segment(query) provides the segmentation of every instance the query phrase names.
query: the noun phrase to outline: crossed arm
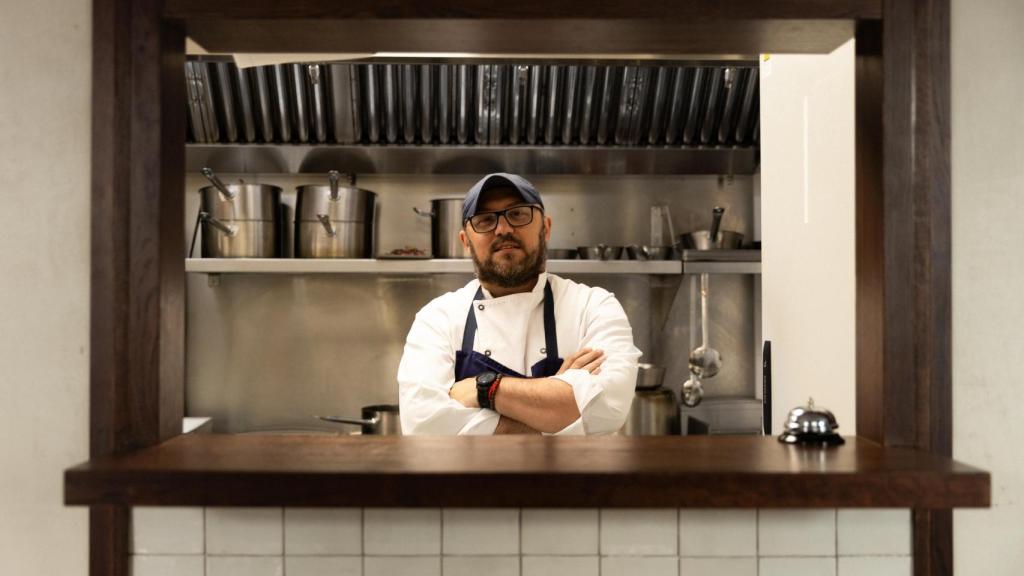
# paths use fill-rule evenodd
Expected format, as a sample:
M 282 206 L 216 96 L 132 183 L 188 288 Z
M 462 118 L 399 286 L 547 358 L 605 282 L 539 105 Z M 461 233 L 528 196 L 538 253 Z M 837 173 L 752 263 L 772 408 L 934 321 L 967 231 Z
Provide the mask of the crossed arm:
M 556 433 L 578 419 L 580 415 L 572 387 L 564 381 L 554 378 L 525 378 L 503 377 L 494 399 L 494 410 L 501 415 L 495 434 L 538 434 L 542 432 Z M 566 358 L 557 374 L 573 369 L 583 369 L 596 375 L 605 359 L 603 351 L 584 348 Z M 448 395 L 466 407 L 478 408 L 475 376 L 455 382 Z

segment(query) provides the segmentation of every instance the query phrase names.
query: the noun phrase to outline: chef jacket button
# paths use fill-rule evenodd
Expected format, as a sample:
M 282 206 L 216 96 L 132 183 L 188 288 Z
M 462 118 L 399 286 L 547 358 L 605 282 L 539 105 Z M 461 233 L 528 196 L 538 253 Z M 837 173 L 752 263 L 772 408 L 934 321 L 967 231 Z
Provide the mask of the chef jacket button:
M 489 350 L 485 350 L 484 352 L 485 356 L 491 356 L 491 351 Z
M 540 351 L 541 354 L 546 354 L 546 348 L 541 348 Z
M 479 304 L 478 307 L 479 310 L 484 310 L 484 308 L 485 308 L 483 304 Z

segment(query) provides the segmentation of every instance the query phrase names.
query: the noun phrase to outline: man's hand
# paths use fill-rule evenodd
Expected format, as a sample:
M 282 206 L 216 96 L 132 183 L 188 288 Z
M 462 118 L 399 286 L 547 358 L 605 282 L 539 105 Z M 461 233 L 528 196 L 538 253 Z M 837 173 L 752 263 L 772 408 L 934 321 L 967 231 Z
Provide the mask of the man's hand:
M 449 391 L 449 396 L 466 407 L 473 408 L 480 408 L 477 397 L 476 377 L 470 377 L 456 382 Z
M 563 364 L 556 374 L 561 374 L 570 369 L 584 369 L 595 375 L 600 374 L 600 366 L 605 361 L 606 357 L 602 350 L 583 348 L 564 359 Z

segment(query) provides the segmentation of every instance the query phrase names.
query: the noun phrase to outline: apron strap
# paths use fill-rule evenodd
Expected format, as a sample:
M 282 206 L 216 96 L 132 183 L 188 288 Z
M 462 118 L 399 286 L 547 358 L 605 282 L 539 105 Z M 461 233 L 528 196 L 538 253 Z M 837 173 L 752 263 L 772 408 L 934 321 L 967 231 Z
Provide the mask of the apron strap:
M 462 344 L 462 352 L 469 355 L 473 350 L 473 346 L 477 329 L 477 322 L 475 316 L 473 303 L 471 303 L 467 316 Z M 482 287 L 479 287 L 474 297 L 474 301 L 483 299 Z
M 543 311 L 546 356 L 549 360 L 554 361 L 559 359 L 558 353 L 553 291 L 552 291 L 549 280 L 545 285 Z M 461 349 L 464 354 L 470 354 L 473 350 L 473 346 L 477 329 L 474 307 L 471 303 L 467 316 Z M 483 299 L 482 287 L 477 290 L 474 301 Z
M 553 362 L 559 359 L 557 343 L 557 337 L 555 317 L 553 292 L 550 285 L 550 281 L 548 281 L 545 286 L 544 311 L 543 309 L 544 317 L 545 345 L 547 358 Z

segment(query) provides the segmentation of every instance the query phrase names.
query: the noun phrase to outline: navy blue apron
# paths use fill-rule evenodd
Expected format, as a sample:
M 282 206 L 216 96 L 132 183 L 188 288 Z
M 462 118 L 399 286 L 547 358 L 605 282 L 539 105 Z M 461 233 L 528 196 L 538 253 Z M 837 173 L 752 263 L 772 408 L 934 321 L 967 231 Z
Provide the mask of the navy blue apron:
M 507 376 L 524 378 L 525 376 L 499 363 L 487 355 L 473 351 L 473 345 L 478 326 L 472 304 L 468 313 L 461 350 L 456 352 L 455 371 L 456 381 L 476 376 L 484 371 L 493 371 Z M 531 377 L 540 378 L 556 375 L 564 360 L 558 356 L 553 294 L 549 282 L 545 285 L 543 307 L 546 357 L 531 367 Z M 473 300 L 483 300 L 482 288 L 479 288 Z

